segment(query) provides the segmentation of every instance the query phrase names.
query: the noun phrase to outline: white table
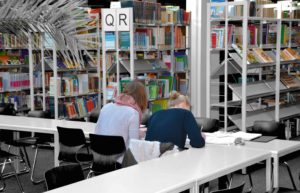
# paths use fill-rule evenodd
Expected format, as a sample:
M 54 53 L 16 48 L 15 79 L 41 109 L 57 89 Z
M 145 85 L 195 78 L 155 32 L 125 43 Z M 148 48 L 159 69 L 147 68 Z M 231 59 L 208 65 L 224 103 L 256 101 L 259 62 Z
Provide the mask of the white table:
M 89 179 L 50 191 L 48 193 L 65 193 L 69 192 L 76 193 L 81 193 L 87 191 L 90 193 L 99 193 L 97 192 L 114 193 L 118 192 L 127 193 L 153 193 L 178 192 L 189 188 L 194 192 L 198 192 L 198 185 L 205 183 L 211 180 L 261 161 L 266 160 L 267 165 L 266 176 L 267 191 L 270 189 L 271 176 L 270 165 L 271 153 L 268 151 L 251 148 L 241 148 L 238 146 L 231 146 L 209 145 L 204 148 L 196 149 L 193 148 L 188 150 L 163 157 L 140 163 L 137 165 L 112 172 Z
M 276 139 L 266 143 L 258 142 L 251 142 L 253 141 L 246 142 L 246 143 L 245 147 L 249 147 L 251 148 L 267 150 L 271 152 L 273 160 L 274 160 L 273 167 L 273 180 L 274 186 L 276 189 L 279 185 L 279 158 L 282 156 L 289 154 L 298 150 L 300 150 L 300 142 L 298 141 L 282 140 Z
M 95 126 L 96 124 L 95 123 L 87 122 L 80 122 L 61 120 L 50 119 L 36 118 L 28 117 L 14 116 L 10 116 L 0 115 L 0 129 L 12 130 L 19 131 L 23 131 L 34 132 L 52 134 L 54 135 L 54 162 L 55 166 L 59 165 L 58 157 L 59 151 L 59 142 L 58 137 L 57 126 L 72 128 L 78 128 L 83 130 L 86 136 L 90 133 L 94 133 Z

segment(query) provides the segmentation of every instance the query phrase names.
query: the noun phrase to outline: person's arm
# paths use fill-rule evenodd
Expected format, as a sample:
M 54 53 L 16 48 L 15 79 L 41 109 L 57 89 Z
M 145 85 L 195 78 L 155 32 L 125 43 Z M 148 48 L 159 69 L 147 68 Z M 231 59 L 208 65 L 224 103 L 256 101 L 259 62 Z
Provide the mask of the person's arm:
M 139 139 L 139 115 L 138 113 L 134 113 L 129 120 L 129 139 Z
M 197 123 L 193 115 L 190 111 L 186 111 L 185 114 L 184 121 L 184 125 L 188 135 L 188 137 L 190 140 L 190 145 L 195 148 L 200 148 L 204 146 L 205 145 L 205 141 L 201 134 L 201 131 L 197 124 Z

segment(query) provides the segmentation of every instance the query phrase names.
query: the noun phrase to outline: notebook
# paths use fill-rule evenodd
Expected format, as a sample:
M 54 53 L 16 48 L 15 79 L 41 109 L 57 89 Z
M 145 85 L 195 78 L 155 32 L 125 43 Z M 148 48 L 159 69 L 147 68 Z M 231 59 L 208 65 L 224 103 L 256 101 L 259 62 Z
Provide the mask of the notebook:
M 250 141 L 258 142 L 261 142 L 266 143 L 277 138 L 276 136 L 262 136 L 257 138 L 256 138 Z

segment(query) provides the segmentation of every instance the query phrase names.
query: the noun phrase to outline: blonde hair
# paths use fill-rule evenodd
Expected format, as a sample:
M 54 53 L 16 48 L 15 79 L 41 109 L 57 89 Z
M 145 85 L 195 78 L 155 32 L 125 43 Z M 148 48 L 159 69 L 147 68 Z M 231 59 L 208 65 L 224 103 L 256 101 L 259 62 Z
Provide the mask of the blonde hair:
M 176 91 L 172 91 L 170 94 L 168 103 L 168 107 L 171 108 L 175 106 L 180 104 L 181 103 L 185 102 L 189 107 L 190 105 L 190 104 L 189 100 L 187 96 L 183 95 Z
M 128 95 L 132 96 L 135 101 L 143 113 L 147 107 L 147 97 L 144 85 L 140 82 L 136 80 L 135 80 L 133 81 L 132 81 L 126 85 L 123 93 Z

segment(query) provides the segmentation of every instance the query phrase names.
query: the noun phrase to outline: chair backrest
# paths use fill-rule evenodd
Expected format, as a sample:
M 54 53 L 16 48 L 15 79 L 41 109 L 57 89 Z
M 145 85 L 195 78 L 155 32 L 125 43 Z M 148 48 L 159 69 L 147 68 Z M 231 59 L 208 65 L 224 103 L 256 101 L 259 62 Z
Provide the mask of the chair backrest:
M 122 136 L 110 136 L 102 135 L 90 134 L 90 148 L 92 152 L 93 156 L 93 160 L 92 169 L 96 172 L 105 173 L 119 168 L 116 167 L 117 161 L 117 159 L 122 156 L 125 152 L 126 148 L 124 140 Z
M 28 117 L 41 118 L 49 118 L 47 119 L 51 118 L 50 113 L 51 112 L 39 110 L 35 110 L 33 111 L 29 111 L 27 115 Z M 54 140 L 54 135 L 52 134 L 38 133 L 34 133 L 34 136 L 37 137 L 38 137 L 38 142 L 39 144 L 47 142 L 53 142 Z
M 243 183 L 233 188 L 226 189 L 213 191 L 210 193 L 243 193 L 243 190 L 245 182 L 243 182 Z
M 76 154 L 85 144 L 86 146 L 86 140 L 83 132 L 82 129 L 68 128 L 57 126 L 58 133 L 59 137 L 59 140 L 60 150 L 58 159 L 64 161 L 72 162 L 76 162 Z
M 205 132 L 214 132 L 219 130 L 219 120 L 215 119 L 200 117 L 195 119 L 197 120 L 196 121 L 198 125 L 201 129 L 202 126 L 202 131 Z
M 93 109 L 90 114 L 89 117 L 89 121 L 95 123 L 97 123 L 100 113 L 100 107 L 96 107 L 98 108 Z
M 49 190 L 51 190 L 57 188 L 73 183 L 83 180 L 84 180 L 84 175 L 81 167 L 80 164 L 67 164 L 69 165 L 64 165 L 53 168 L 45 172 L 45 179 L 48 191 Z
M 16 110 L 14 108 L 14 104 L 10 103 L 2 103 L 1 105 L 0 114 L 3 115 L 10 115 L 15 116 L 16 114 Z
M 262 135 L 272 136 L 276 136 L 279 138 L 284 139 L 285 137 L 285 125 L 281 123 L 274 121 L 257 120 L 256 122 L 255 120 L 252 130 L 252 132 L 257 133 L 262 133 Z
M 44 118 L 50 118 L 49 112 L 45 111 L 38 111 L 34 110 L 36 111 L 29 111 L 27 115 L 29 117 Z

